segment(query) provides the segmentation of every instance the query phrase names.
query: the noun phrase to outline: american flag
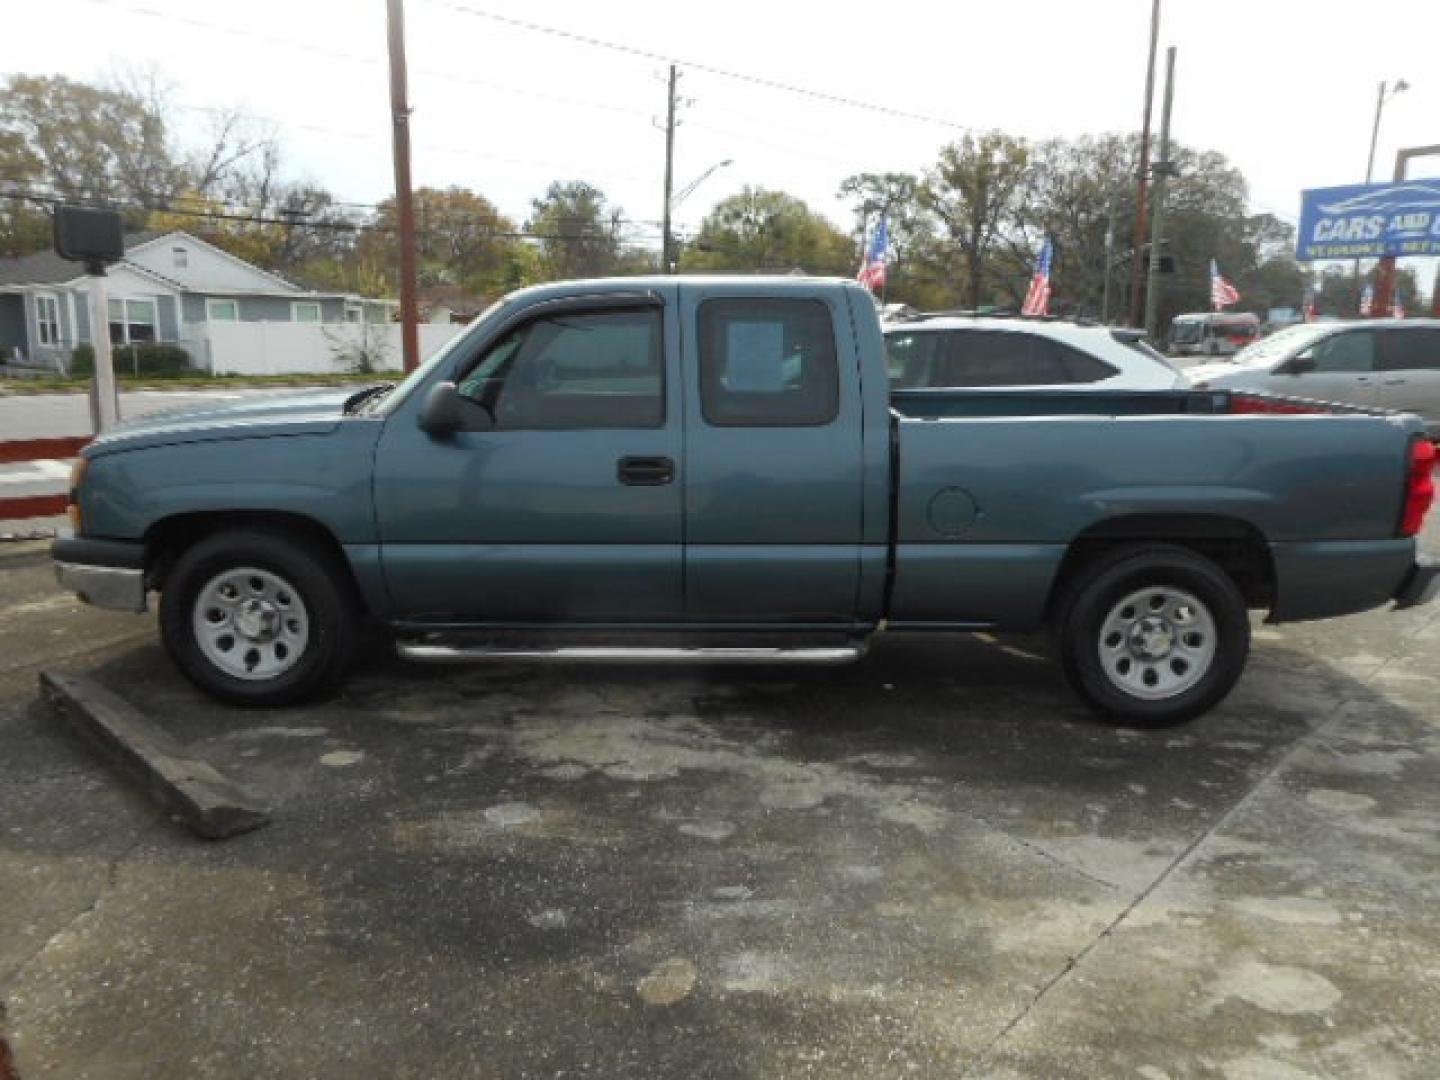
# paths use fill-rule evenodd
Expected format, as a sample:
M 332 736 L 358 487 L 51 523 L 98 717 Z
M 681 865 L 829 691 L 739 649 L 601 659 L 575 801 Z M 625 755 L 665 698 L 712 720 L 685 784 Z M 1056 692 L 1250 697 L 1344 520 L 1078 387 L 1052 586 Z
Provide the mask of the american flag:
M 858 281 L 873 292 L 883 290 L 886 284 L 887 260 L 889 253 L 888 222 L 882 216 L 870 241 L 870 243 L 857 276 Z
M 1051 293 L 1050 277 L 1053 254 L 1053 246 L 1051 240 L 1047 238 L 1042 248 L 1036 269 L 1022 307 L 1022 315 L 1042 316 L 1048 313 L 1048 303 Z
M 1359 303 L 1359 314 L 1363 317 L 1369 317 L 1373 309 L 1373 287 L 1367 284 L 1362 291 Z
M 1210 296 L 1212 307 L 1217 312 L 1240 301 L 1240 293 L 1220 274 L 1216 260 L 1212 259 L 1210 265 Z

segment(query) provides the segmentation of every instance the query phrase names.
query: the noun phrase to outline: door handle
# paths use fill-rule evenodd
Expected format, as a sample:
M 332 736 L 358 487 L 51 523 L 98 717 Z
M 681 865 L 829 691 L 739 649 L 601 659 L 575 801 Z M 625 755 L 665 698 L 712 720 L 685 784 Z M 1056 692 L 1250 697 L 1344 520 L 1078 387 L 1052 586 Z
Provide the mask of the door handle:
M 1384 380 L 1383 381 L 1383 385 L 1390 386 L 1405 385 L 1407 380 L 1403 378 L 1389 378 Z
M 617 463 L 617 477 L 620 483 L 629 486 L 662 486 L 673 482 L 675 467 L 672 458 L 662 456 L 652 457 L 624 457 Z

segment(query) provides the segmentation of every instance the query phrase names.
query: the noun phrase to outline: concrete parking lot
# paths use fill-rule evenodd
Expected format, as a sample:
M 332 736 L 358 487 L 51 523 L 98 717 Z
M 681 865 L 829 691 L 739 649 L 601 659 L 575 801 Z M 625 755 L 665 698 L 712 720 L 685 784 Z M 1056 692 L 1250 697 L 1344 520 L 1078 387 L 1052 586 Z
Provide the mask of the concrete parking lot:
M 1440 606 L 1258 631 L 1251 670 L 1224 708 L 1183 728 L 1145 733 L 1101 724 L 1072 701 L 1035 640 L 976 637 L 883 642 L 861 665 L 838 669 L 416 668 L 375 653 L 339 699 L 304 709 L 249 712 L 211 704 L 174 674 L 155 640 L 153 619 L 86 610 L 54 588 L 43 548 L 12 546 L 0 553 L 0 1018 L 22 1077 L 900 1077 L 1434 1077 L 1440 1041 Z M 45 667 L 95 676 L 271 804 L 275 824 L 231 841 L 206 844 L 176 829 L 61 728 L 36 695 L 36 672 Z

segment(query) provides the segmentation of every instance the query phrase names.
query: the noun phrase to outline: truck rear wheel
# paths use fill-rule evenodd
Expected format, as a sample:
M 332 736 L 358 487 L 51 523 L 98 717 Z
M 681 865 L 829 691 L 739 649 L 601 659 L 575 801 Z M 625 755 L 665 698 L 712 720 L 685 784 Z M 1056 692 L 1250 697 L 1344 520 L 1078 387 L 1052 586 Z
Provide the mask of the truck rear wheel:
M 1250 626 L 1245 600 L 1230 577 L 1215 563 L 1184 548 L 1171 545 L 1130 545 L 1117 549 L 1083 568 L 1068 586 L 1055 625 L 1060 661 L 1073 690 L 1096 711 L 1136 725 L 1163 726 L 1186 721 L 1214 707 L 1232 690 L 1244 668 L 1249 652 Z
M 304 539 L 267 531 L 249 530 L 212 534 L 183 552 L 168 573 L 161 596 L 159 620 L 163 643 L 183 673 L 208 694 L 227 701 L 256 705 L 282 705 L 310 697 L 332 688 L 343 676 L 356 649 L 358 614 L 352 591 L 330 554 Z

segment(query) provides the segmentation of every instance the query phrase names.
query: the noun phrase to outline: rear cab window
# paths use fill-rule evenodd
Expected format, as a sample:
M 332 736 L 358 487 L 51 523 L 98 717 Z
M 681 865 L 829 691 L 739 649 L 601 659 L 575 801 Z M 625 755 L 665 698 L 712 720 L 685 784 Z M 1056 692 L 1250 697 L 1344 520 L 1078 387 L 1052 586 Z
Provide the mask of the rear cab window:
M 830 311 L 822 301 L 807 299 L 718 298 L 704 301 L 699 308 L 699 357 L 702 416 L 712 426 L 818 426 L 832 423 L 839 411 L 839 376 L 836 344 Z

